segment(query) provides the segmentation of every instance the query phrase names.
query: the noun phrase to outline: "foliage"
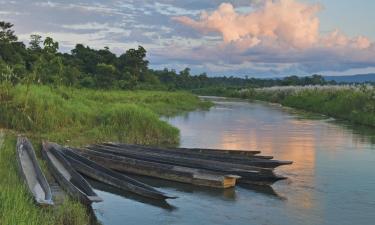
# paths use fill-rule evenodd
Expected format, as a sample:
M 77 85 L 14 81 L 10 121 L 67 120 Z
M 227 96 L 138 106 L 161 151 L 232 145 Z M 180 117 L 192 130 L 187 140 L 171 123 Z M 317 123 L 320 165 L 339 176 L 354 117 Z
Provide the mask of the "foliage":
M 219 92 L 219 89 L 268 87 L 278 85 L 307 85 L 328 84 L 320 75 L 314 75 L 310 77 L 304 77 L 290 76 L 283 79 L 263 79 L 231 77 L 208 77 L 206 73 L 202 73 L 197 75 L 192 75 L 190 69 L 186 68 L 179 72 L 167 69 L 161 70 L 155 70 L 149 69 L 149 62 L 147 59 L 147 52 L 145 48 L 141 46 L 125 50 L 124 53 L 118 56 L 110 51 L 108 47 L 102 49 L 96 50 L 82 44 L 77 44 L 70 54 L 58 52 L 59 47 L 59 43 L 47 36 L 44 40 L 39 34 L 31 34 L 28 48 L 21 42 L 17 42 L 17 38 L 14 33 L 12 24 L 5 22 L 0 22 L 0 59 L 4 63 L 12 68 L 22 79 L 18 82 L 37 83 L 51 85 L 60 85 L 98 89 L 121 89 L 125 90 L 134 89 L 194 90 L 198 90 L 206 93 L 214 89 Z
M 176 92 L 171 93 L 155 91 L 101 91 L 77 89 L 73 88 L 38 86 L 33 85 L 29 87 L 22 85 L 18 85 L 11 89 L 8 95 L 9 104 L 0 104 L 0 125 L 10 129 L 26 132 L 60 142 L 75 139 L 84 139 L 89 142 L 104 141 L 125 141 L 130 143 L 172 145 L 178 144 L 179 134 L 178 130 L 158 118 L 163 115 L 167 116 L 194 109 L 198 107 L 208 107 L 208 103 L 202 103 L 199 98 L 188 93 Z
M 249 99 L 253 99 L 274 102 L 287 106 L 327 115 L 337 118 L 348 120 L 355 123 L 372 126 L 375 126 L 375 86 L 365 85 L 359 86 L 329 86 L 285 87 L 276 87 L 256 89 L 244 89 L 230 93 L 232 97 L 239 97 Z

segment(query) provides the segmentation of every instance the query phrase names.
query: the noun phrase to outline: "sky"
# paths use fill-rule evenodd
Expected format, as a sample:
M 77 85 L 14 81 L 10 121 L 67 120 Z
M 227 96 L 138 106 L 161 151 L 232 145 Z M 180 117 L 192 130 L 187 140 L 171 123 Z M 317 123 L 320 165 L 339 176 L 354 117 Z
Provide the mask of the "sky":
M 147 49 L 151 67 L 157 69 L 170 68 L 178 71 L 188 67 L 195 73 L 207 72 L 209 76 L 226 76 L 277 77 L 291 75 L 309 75 L 317 73 L 327 75 L 346 75 L 375 72 L 375 0 L 230 0 L 225 1 L 213 0 L 90 0 L 45 1 L 9 0 L 0 0 L 0 19 L 14 23 L 16 32 L 20 40 L 28 42 L 30 35 L 37 33 L 45 37 L 50 36 L 60 43 L 60 50 L 69 52 L 78 42 L 94 48 L 108 47 L 117 54 L 122 54 L 128 49 L 142 45 Z

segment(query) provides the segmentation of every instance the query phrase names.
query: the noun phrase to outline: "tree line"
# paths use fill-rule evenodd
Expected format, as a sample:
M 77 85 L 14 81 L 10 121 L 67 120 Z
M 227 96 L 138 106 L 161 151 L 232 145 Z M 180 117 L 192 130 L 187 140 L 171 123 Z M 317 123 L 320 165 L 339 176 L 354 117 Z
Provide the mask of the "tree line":
M 147 52 L 145 48 L 141 46 L 135 49 L 129 49 L 119 56 L 110 51 L 108 47 L 99 50 L 91 48 L 82 44 L 78 44 L 68 53 L 59 52 L 59 43 L 49 37 L 44 38 L 37 34 L 31 35 L 28 45 L 18 40 L 13 29 L 13 24 L 4 21 L 0 21 L 0 82 L 7 81 L 13 84 L 25 82 L 47 85 L 60 85 L 78 87 L 101 89 L 167 89 L 169 90 L 180 89 L 188 90 L 215 87 L 265 87 L 279 85 L 300 85 L 323 84 L 328 83 L 319 75 L 314 75 L 311 77 L 302 77 L 292 76 L 281 79 L 265 79 L 229 77 L 208 77 L 206 73 L 196 75 L 192 75 L 190 69 L 186 68 L 179 72 L 170 69 L 158 70 L 149 69 L 149 62 L 146 58 Z

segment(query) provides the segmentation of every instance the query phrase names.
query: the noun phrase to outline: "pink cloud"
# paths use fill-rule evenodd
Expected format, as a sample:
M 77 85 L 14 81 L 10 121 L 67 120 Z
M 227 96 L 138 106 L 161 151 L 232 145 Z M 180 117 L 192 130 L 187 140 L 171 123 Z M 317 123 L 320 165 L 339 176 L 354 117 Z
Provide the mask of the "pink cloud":
M 274 48 L 277 47 L 301 50 L 311 48 L 324 47 L 329 48 L 346 47 L 358 49 L 369 49 L 373 44 L 368 38 L 361 36 L 350 38 L 336 30 L 324 36 L 319 33 L 320 22 L 317 13 L 323 8 L 318 4 L 310 4 L 298 2 L 294 0 L 268 0 L 258 6 L 252 11 L 246 14 L 238 13 L 231 3 L 222 3 L 217 10 L 211 12 L 203 11 L 197 21 L 185 16 L 172 18 L 176 21 L 193 28 L 205 34 L 213 33 L 218 33 L 222 36 L 224 44 L 234 44 L 238 49 L 246 50 L 258 46 L 262 46 Z

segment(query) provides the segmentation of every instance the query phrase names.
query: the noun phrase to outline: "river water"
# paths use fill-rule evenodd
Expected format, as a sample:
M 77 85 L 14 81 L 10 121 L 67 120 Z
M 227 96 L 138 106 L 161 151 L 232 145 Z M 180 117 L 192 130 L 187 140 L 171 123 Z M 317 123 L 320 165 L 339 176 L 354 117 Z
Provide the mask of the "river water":
M 94 183 L 94 187 L 105 201 L 93 206 L 99 221 L 106 225 L 139 224 L 184 224 L 205 225 L 216 224 L 239 225 L 285 225 L 317 225 L 321 224 L 338 225 L 375 225 L 375 130 L 367 127 L 353 126 L 322 116 L 308 114 L 266 103 L 241 101 L 232 99 L 212 98 L 216 105 L 208 111 L 197 111 L 169 119 L 170 123 L 179 128 L 181 132 L 181 147 L 196 147 L 261 150 L 263 155 L 273 155 L 276 159 L 293 160 L 295 164 L 277 169 L 277 173 L 289 177 L 288 180 L 276 183 L 271 188 L 241 187 L 225 190 L 216 190 L 140 177 L 144 182 L 179 198 L 163 203 L 148 200 Z

